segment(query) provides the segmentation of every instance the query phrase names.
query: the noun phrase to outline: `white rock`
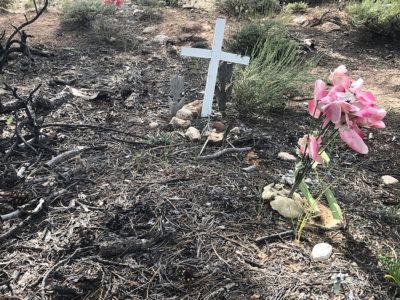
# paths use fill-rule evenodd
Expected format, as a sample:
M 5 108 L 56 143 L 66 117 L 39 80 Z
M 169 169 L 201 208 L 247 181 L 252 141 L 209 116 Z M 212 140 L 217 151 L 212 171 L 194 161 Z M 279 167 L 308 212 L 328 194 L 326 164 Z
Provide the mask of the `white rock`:
M 177 118 L 178 117 L 173 117 L 170 122 L 169 124 L 175 127 L 188 128 L 190 126 L 191 122 L 189 120 L 185 120 Z
M 274 200 L 270 202 L 271 207 L 284 217 L 287 218 L 292 219 L 296 219 L 301 216 L 302 212 L 303 214 L 303 209 L 301 205 L 297 201 L 293 200 L 293 199 L 278 195 L 277 197 L 276 195 Z
M 381 177 L 382 180 L 385 185 L 389 185 L 398 183 L 400 181 L 395 178 L 389 175 L 385 175 Z
M 198 100 L 196 100 L 192 102 L 187 104 L 182 107 L 184 109 L 190 110 L 192 112 L 193 116 L 194 117 L 195 117 L 201 112 L 202 108 L 202 101 Z
M 224 135 L 223 133 L 211 132 L 209 136 L 208 135 L 208 139 L 210 142 L 217 143 L 223 140 L 223 135 Z
M 201 136 L 200 132 L 197 128 L 193 127 L 189 127 L 185 133 L 185 135 L 189 140 L 193 142 L 198 141 L 200 140 Z
M 193 119 L 193 115 L 192 111 L 189 111 L 191 110 L 185 108 L 181 108 L 181 109 L 177 111 L 176 116 L 178 118 L 185 120 L 189 120 Z
M 144 33 L 152 33 L 156 31 L 157 29 L 157 28 L 153 26 L 151 26 L 144 28 L 145 29 L 141 32 Z
M 149 125 L 150 128 L 153 129 L 160 127 L 158 126 L 160 125 L 156 122 L 151 122 Z
M 276 194 L 276 193 L 273 192 L 272 188 L 273 184 L 268 184 L 270 185 L 265 186 L 263 190 L 262 197 L 263 200 L 270 200 L 274 198 Z
M 333 249 L 331 245 L 327 243 L 319 243 L 314 246 L 311 254 L 313 259 L 316 260 L 327 260 L 331 256 L 332 252 Z
M 161 34 L 160 35 L 156 35 L 154 38 L 154 41 L 157 42 L 162 43 L 166 43 L 169 39 L 169 37 L 165 35 Z
M 278 158 L 279 158 L 286 161 L 296 161 L 296 157 L 291 154 L 290 154 L 286 152 L 279 152 L 278 154 Z
M 239 127 L 235 127 L 231 129 L 230 132 L 230 133 L 235 134 L 240 134 L 241 131 Z
M 305 23 L 307 20 L 304 16 L 299 16 L 301 17 L 298 17 L 293 20 L 293 22 L 301 25 Z
M 334 23 L 330 22 L 325 22 L 327 23 L 324 23 L 321 27 L 322 30 L 326 32 L 339 31 L 341 30 L 341 27 L 338 25 Z

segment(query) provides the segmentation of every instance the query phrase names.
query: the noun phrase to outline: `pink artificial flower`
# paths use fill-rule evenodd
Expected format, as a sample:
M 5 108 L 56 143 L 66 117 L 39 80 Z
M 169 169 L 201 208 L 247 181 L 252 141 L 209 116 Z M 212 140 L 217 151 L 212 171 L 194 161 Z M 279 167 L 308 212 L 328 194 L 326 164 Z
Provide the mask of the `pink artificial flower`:
M 330 74 L 329 79 L 334 86 L 341 86 L 344 88 L 349 88 L 350 84 L 350 79 L 346 76 L 347 71 L 346 67 L 343 65 L 342 65 L 337 68 Z
M 318 154 L 321 142 L 322 142 L 322 137 L 324 136 L 320 136 L 317 138 L 314 136 L 309 134 L 304 136 L 304 137 L 299 139 L 298 143 L 300 146 L 300 150 L 303 155 L 308 156 L 315 161 L 319 163 L 322 163 L 322 156 Z
M 363 81 L 361 78 L 352 83 L 347 76 L 347 70 L 345 66 L 341 65 L 330 74 L 329 79 L 334 86 L 327 94 L 325 90 L 326 86 L 320 79 L 315 82 L 314 99 L 309 102 L 308 109 L 310 114 L 318 118 L 321 112 L 324 117 L 322 128 L 325 128 L 331 121 L 338 130 L 343 141 L 356 151 L 363 154 L 368 153 L 368 148 L 362 139 L 365 134 L 359 127 L 370 128 L 384 128 L 385 126 L 382 120 L 386 115 L 386 110 L 375 106 L 376 100 L 371 92 L 362 92 Z M 309 142 L 301 141 L 305 145 L 313 146 L 315 151 L 315 145 L 319 143 L 310 137 Z M 310 156 L 315 160 L 317 154 L 310 152 Z
M 112 4 L 116 5 L 116 7 L 120 8 L 122 6 L 123 2 L 123 0 L 102 0 L 103 3 L 108 4 Z
M 365 144 L 363 140 L 364 134 L 352 121 L 348 121 L 350 122 L 344 123 L 339 125 L 339 133 L 341 138 L 349 147 L 358 152 L 362 154 L 367 154 L 368 152 L 368 148 L 366 144 Z
M 318 108 L 318 101 L 322 99 L 323 97 L 327 96 L 326 88 L 326 84 L 321 80 L 317 80 L 315 83 L 314 95 L 314 99 L 309 101 L 308 104 L 308 108 L 310 115 L 318 119 L 321 113 L 321 112 Z
M 359 101 L 367 105 L 373 105 L 377 102 L 376 101 L 372 93 L 370 92 L 362 92 L 361 89 L 363 84 L 363 80 L 361 78 L 356 81 L 357 82 L 352 83 L 349 89 L 349 91 L 355 95 Z

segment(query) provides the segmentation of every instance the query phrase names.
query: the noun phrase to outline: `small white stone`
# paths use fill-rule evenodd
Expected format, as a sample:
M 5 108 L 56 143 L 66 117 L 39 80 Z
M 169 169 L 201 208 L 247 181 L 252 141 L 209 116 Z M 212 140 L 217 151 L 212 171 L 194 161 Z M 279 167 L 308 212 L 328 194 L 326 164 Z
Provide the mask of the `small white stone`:
M 161 34 L 159 35 L 158 35 L 154 37 L 154 41 L 161 43 L 166 43 L 169 39 L 169 37 L 165 35 Z
M 235 134 L 240 134 L 240 130 L 241 131 L 239 127 L 235 127 L 231 129 L 230 132 L 230 133 Z
M 332 252 L 333 249 L 331 245 L 327 243 L 319 243 L 314 246 L 311 254 L 313 259 L 316 260 L 327 260 L 331 256 Z
M 177 111 L 176 116 L 178 118 L 185 120 L 191 120 L 193 118 L 193 114 L 190 110 L 185 108 L 181 108 L 181 109 Z
M 190 141 L 194 142 L 200 140 L 201 136 L 200 132 L 197 128 L 193 127 L 189 127 L 185 133 L 185 135 Z
M 306 22 L 308 20 L 303 16 L 302 16 L 295 18 L 293 21 L 293 22 L 301 25 L 302 24 Z
M 223 135 L 224 135 L 223 133 L 211 132 L 208 138 L 209 142 L 217 143 L 223 140 Z
M 192 112 L 193 116 L 194 117 L 195 117 L 201 112 L 202 108 L 202 101 L 198 100 L 196 100 L 192 102 L 187 104 L 182 107 L 184 109 L 190 110 Z
M 153 129 L 160 127 L 158 126 L 160 125 L 156 122 L 151 122 L 149 125 L 150 128 Z
M 141 32 L 144 33 L 152 33 L 156 31 L 157 29 L 157 28 L 153 26 L 151 26 L 144 28 L 145 29 Z
M 385 175 L 381 177 L 382 180 L 385 185 L 389 185 L 398 183 L 400 181 L 395 178 L 389 175 Z
M 175 127 L 188 128 L 190 126 L 191 122 L 189 120 L 185 120 L 177 118 L 178 117 L 173 117 L 170 122 L 170 126 L 171 125 Z
M 279 158 L 286 161 L 296 161 L 296 157 L 291 154 L 290 154 L 286 152 L 279 152 L 278 154 L 278 158 Z

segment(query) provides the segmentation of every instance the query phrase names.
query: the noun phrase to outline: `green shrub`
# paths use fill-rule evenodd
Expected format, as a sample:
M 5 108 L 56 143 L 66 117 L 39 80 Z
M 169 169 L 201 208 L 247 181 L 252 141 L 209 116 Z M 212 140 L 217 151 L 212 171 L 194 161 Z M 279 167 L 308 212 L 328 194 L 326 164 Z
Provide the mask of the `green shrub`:
M 82 29 L 86 29 L 90 27 L 93 20 L 99 15 L 110 15 L 115 14 L 116 10 L 115 5 L 107 5 L 103 4 L 101 0 L 79 0 L 75 1 L 71 0 L 63 1 L 62 10 L 59 17 L 61 26 L 65 29 L 70 30 Z
M 396 284 L 396 285 L 400 287 L 400 258 L 395 258 L 381 257 L 381 260 L 383 267 L 388 274 L 386 277 L 391 278 Z
M 1 0 L 0 3 L 0 7 L 3 8 L 7 8 L 11 7 L 12 3 L 13 5 L 14 0 Z
M 349 23 L 356 29 L 362 32 L 369 32 L 373 34 L 391 37 L 397 37 L 400 33 L 400 0 L 364 0 L 360 3 L 354 2 L 347 6 L 348 19 Z
M 258 14 L 265 15 L 278 11 L 280 7 L 279 4 L 279 0 L 216 0 L 215 3 L 216 8 L 221 12 L 226 14 L 240 17 L 247 16 L 253 16 Z
M 256 46 L 264 43 L 268 35 L 273 35 L 280 34 L 280 32 L 286 32 L 285 25 L 281 22 L 270 19 L 266 19 L 261 21 L 257 20 L 249 23 L 239 30 L 231 35 L 230 39 L 227 41 L 226 46 L 228 52 L 232 52 L 243 55 L 251 55 L 252 57 L 256 57 L 261 48 Z
M 295 2 L 293 3 L 289 3 L 285 8 L 286 11 L 293 13 L 303 12 L 308 8 L 308 4 L 305 2 Z
M 300 45 L 296 42 L 289 40 L 283 30 L 277 30 L 269 34 L 265 39 L 264 43 L 259 45 L 254 52 L 258 52 L 258 55 L 252 58 L 249 66 L 236 74 L 233 89 L 233 97 L 236 108 L 240 116 L 245 117 L 251 116 L 266 117 L 269 111 L 274 110 L 280 110 L 284 109 L 291 98 L 301 94 L 301 83 L 314 80 L 308 74 L 317 61 L 313 59 L 306 60 L 302 55 Z

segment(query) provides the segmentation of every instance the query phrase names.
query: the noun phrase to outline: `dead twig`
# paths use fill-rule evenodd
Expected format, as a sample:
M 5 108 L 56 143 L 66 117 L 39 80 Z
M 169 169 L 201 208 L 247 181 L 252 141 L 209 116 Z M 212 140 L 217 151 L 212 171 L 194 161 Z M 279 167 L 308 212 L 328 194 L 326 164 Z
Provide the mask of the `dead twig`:
M 204 300 L 215 299 L 216 299 L 218 295 L 223 293 L 226 292 L 227 292 L 235 286 L 237 285 L 234 283 L 230 283 L 216 290 L 210 294 L 206 297 L 205 296 Z
M 47 271 L 43 277 L 41 285 L 41 299 L 44 300 L 46 299 L 45 294 L 45 288 L 47 279 L 51 272 L 52 272 L 58 268 L 60 266 L 66 263 L 67 263 L 79 253 L 80 251 L 89 249 L 94 247 L 87 247 L 85 248 L 79 248 L 74 251 L 70 256 L 60 261 L 54 265 Z
M 27 226 L 32 220 L 35 216 L 41 212 L 45 204 L 48 204 L 49 201 L 54 198 L 64 193 L 66 190 L 63 189 L 61 190 L 53 193 L 44 200 L 45 199 L 40 199 L 38 204 L 35 208 L 35 209 L 31 211 L 29 216 L 24 220 L 9 230 L 5 233 L 1 235 L 0 236 L 0 242 L 1 242 L 10 237 L 16 233 L 21 229 Z
M 278 233 L 265 236 L 257 238 L 255 241 L 256 242 L 262 242 L 271 239 L 278 238 L 282 238 L 282 237 L 294 234 L 294 230 L 290 230 L 286 231 Z
M 108 147 L 105 145 L 100 145 L 102 146 L 88 147 L 81 149 L 76 149 L 67 151 L 53 158 L 47 162 L 45 164 L 46 167 L 51 168 L 62 162 L 67 160 L 86 151 L 93 150 L 103 150 Z
M 242 148 L 228 148 L 215 153 L 210 155 L 201 156 L 197 157 L 198 160 L 202 160 L 213 159 L 217 158 L 225 154 L 236 152 L 242 152 L 249 151 L 253 148 L 251 147 L 246 147 Z

